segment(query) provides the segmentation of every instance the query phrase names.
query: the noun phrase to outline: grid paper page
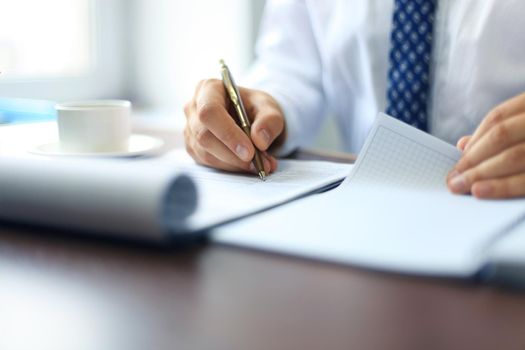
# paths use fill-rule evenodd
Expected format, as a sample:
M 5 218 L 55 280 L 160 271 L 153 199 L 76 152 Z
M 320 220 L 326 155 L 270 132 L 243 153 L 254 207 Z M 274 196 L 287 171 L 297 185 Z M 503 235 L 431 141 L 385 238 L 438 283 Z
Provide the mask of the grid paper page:
M 425 189 L 446 189 L 446 176 L 450 170 L 459 159 L 462 154 L 455 147 L 398 120 L 380 113 L 362 150 L 352 173 L 346 183 L 374 185 L 381 185 L 393 187 L 405 187 Z

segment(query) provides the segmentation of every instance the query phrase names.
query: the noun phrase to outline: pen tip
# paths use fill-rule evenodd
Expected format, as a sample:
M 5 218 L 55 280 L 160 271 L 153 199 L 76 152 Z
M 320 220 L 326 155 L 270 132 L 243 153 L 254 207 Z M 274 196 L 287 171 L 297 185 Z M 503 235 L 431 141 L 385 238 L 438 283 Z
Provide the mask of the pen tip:
M 261 180 L 264 181 L 266 180 L 266 175 L 265 171 L 260 171 L 258 174 Z

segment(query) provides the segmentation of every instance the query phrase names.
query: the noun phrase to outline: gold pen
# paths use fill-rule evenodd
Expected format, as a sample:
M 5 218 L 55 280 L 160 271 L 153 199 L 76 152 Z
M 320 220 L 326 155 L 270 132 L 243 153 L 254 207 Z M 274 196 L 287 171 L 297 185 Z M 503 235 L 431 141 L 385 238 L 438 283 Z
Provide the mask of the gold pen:
M 240 94 L 229 69 L 222 58 L 220 61 L 221 68 L 221 72 L 223 83 L 233 105 L 235 110 L 241 127 L 251 141 L 251 124 L 242 101 Z M 260 152 L 254 144 L 255 154 L 252 161 L 260 178 L 264 181 L 267 175 L 264 169 L 261 153 Z

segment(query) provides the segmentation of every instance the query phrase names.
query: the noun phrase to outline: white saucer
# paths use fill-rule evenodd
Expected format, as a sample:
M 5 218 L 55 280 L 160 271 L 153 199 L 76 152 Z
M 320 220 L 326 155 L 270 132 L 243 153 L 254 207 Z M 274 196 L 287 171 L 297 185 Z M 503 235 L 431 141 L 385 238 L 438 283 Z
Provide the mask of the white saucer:
M 28 151 L 33 154 L 48 156 L 70 156 L 93 157 L 135 157 L 148 155 L 160 149 L 164 145 L 164 141 L 158 138 L 146 135 L 138 134 L 131 134 L 129 141 L 129 148 L 127 152 L 63 152 L 60 148 L 59 142 L 46 143 L 31 147 Z

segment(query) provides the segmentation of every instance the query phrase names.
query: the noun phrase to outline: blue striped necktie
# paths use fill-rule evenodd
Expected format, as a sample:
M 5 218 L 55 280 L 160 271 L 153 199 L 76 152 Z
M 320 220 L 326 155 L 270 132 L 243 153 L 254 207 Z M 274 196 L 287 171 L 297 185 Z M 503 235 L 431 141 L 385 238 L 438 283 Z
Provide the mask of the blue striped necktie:
M 428 120 L 427 115 L 430 78 L 430 67 L 433 33 L 433 27 L 437 0 L 395 0 L 391 37 L 391 48 L 389 58 L 387 101 L 386 113 L 404 122 L 412 125 L 424 131 L 428 131 Z

